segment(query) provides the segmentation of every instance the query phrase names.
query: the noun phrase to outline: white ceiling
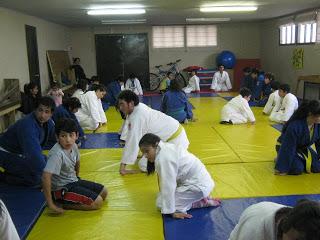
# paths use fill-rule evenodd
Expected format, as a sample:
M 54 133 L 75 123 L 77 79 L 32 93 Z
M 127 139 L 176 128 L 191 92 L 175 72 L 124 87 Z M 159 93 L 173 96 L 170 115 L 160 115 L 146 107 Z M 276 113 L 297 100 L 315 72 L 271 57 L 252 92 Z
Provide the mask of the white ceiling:
M 92 27 L 101 25 L 101 20 L 122 19 L 136 19 L 147 18 L 147 25 L 181 24 L 185 24 L 185 18 L 226 17 L 230 17 L 232 22 L 243 21 L 256 21 L 273 18 L 312 8 L 320 8 L 320 0 L 266 0 L 246 1 L 240 0 L 236 3 L 255 3 L 259 8 L 256 12 L 246 13 L 200 13 L 199 8 L 202 4 L 231 3 L 235 3 L 235 1 L 210 1 L 188 0 L 119 0 L 115 1 L 101 0 L 0 0 L 0 7 L 8 8 L 54 22 L 60 24 L 72 27 Z M 146 10 L 146 15 L 126 16 L 107 16 L 89 16 L 85 13 L 90 7 L 105 5 L 107 4 L 141 4 L 145 6 Z

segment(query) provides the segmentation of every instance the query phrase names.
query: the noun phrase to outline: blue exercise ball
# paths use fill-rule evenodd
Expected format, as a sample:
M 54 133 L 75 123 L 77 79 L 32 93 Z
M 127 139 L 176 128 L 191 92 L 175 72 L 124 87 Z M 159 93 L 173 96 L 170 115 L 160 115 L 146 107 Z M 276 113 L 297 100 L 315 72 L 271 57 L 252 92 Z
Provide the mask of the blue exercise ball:
M 236 59 L 234 54 L 232 52 L 228 51 L 222 51 L 217 57 L 217 65 L 222 65 L 226 66 L 224 67 L 230 69 L 234 67 L 236 63 Z

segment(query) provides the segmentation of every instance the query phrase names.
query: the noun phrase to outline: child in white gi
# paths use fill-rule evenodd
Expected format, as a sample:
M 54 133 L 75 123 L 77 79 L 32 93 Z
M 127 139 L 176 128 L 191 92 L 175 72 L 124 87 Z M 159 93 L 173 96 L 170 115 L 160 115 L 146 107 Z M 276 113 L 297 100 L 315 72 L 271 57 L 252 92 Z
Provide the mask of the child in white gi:
M 159 178 L 160 191 L 157 200 L 157 205 L 161 210 L 161 214 L 171 214 L 173 218 L 178 218 L 182 219 L 193 217 L 186 212 L 192 208 L 200 208 L 220 205 L 220 200 L 211 198 L 210 194 L 214 187 L 214 182 L 205 167 L 199 159 L 185 149 L 170 143 L 162 142 L 158 136 L 150 133 L 144 135 L 141 139 L 139 143 L 140 150 L 148 160 L 147 169 L 148 175 L 156 171 Z
M 247 88 L 243 88 L 240 90 L 240 94 L 236 97 L 232 98 L 222 109 L 221 114 L 221 124 L 240 124 L 247 123 L 248 121 L 252 123 L 253 125 L 255 122 L 255 118 L 253 113 L 249 106 L 248 101 L 250 101 L 251 93 L 251 91 Z

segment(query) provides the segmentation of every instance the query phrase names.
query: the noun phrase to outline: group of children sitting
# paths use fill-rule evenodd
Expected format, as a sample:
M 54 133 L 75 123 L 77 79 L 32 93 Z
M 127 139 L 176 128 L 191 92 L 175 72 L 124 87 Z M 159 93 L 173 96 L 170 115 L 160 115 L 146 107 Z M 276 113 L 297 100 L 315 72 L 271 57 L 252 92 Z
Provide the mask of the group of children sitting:
M 95 84 L 91 86 L 92 91 L 88 91 L 78 82 L 79 90 L 70 98 L 57 107 L 55 101 L 49 97 L 43 97 L 38 100 L 34 111 L 11 126 L 0 138 L 0 179 L 9 183 L 22 185 L 33 186 L 41 184 L 49 207 L 56 213 L 61 213 L 66 209 L 92 210 L 100 208 L 107 195 L 107 190 L 103 185 L 79 178 L 80 164 L 80 155 L 78 150 L 77 141 L 79 137 L 84 137 L 82 128 L 95 130 L 107 122 L 100 100 L 106 97 L 117 104 L 125 119 L 122 137 L 125 142 L 119 172 L 123 175 L 137 172 L 126 169 L 127 165 L 135 164 L 140 150 L 144 154 L 139 163 L 140 168 L 149 175 L 156 171 L 159 177 L 160 191 L 157 200 L 157 205 L 163 214 L 170 214 L 175 218 L 188 218 L 193 217 L 186 212 L 192 208 L 218 206 L 220 201 L 209 196 L 214 187 L 214 182 L 205 167 L 197 157 L 188 151 L 189 142 L 186 132 L 180 123 L 184 118 L 193 117 L 189 112 L 185 116 L 181 113 L 190 107 L 186 95 L 182 91 L 182 87 L 176 79 L 171 79 L 170 88 L 163 96 L 162 112 L 152 109 L 139 101 L 139 94 L 135 93 L 135 89 L 139 92 L 136 78 L 130 78 L 128 83 L 129 89 L 125 90 L 124 79 L 120 77 L 115 81 L 110 83 L 108 91 L 104 86 Z M 288 85 L 284 84 L 278 88 L 270 74 L 265 74 L 265 79 L 269 78 L 268 84 L 272 85 L 273 93 L 269 95 L 264 112 L 278 119 L 285 124 L 277 145 L 278 154 L 275 166 L 275 173 L 280 175 L 293 174 L 300 174 L 304 172 L 320 172 L 319 156 L 320 148 L 320 106 L 319 101 L 313 101 L 305 102 L 298 107 Z M 240 90 L 240 95 L 232 99 L 222 110 L 222 123 L 228 123 L 237 124 L 247 122 L 256 122 L 249 105 L 252 94 L 249 88 L 245 87 Z M 48 157 L 42 156 L 42 147 L 51 146 Z M 289 228 L 283 228 L 281 234 L 286 234 L 293 227 L 288 224 Z M 242 225 L 241 220 L 230 239 L 238 232 Z M 181 100 L 179 107 L 174 99 Z M 317 210 L 319 205 L 311 205 Z M 311 146 L 315 144 L 316 152 Z
M 257 87 L 253 88 L 251 83 L 258 75 L 258 71 L 254 68 L 252 72 L 245 76 L 242 82 L 243 87 L 240 90 L 240 94 L 236 97 L 230 100 L 223 108 L 221 112 L 221 124 L 241 124 L 249 122 L 255 123 L 255 118 L 250 106 L 255 106 L 264 107 L 263 114 L 270 115 L 269 119 L 274 122 L 279 123 L 283 123 L 287 122 L 298 107 L 298 100 L 290 91 L 290 86 L 287 84 L 281 84 L 273 79 L 274 77 L 272 73 L 267 73 L 259 77 L 264 79 L 262 80 L 255 79 L 257 81 L 252 83 Z

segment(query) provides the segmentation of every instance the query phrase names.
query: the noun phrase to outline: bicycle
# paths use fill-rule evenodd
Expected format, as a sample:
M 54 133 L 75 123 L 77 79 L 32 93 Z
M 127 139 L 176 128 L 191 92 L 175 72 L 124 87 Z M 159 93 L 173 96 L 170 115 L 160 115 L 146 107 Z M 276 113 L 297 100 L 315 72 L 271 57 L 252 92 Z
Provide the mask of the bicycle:
M 166 76 L 168 72 L 172 72 L 175 76 L 175 78 L 180 80 L 183 81 L 184 85 L 186 85 L 186 81 L 184 76 L 181 74 L 179 69 L 178 64 L 181 60 L 182 59 L 179 59 L 174 62 L 171 62 L 166 65 L 171 67 L 168 67 L 170 68 L 166 70 L 162 68 L 164 66 L 162 65 L 158 65 L 154 67 L 158 70 L 158 73 L 150 73 L 149 75 L 150 91 L 156 91 L 159 87 L 161 82 Z

